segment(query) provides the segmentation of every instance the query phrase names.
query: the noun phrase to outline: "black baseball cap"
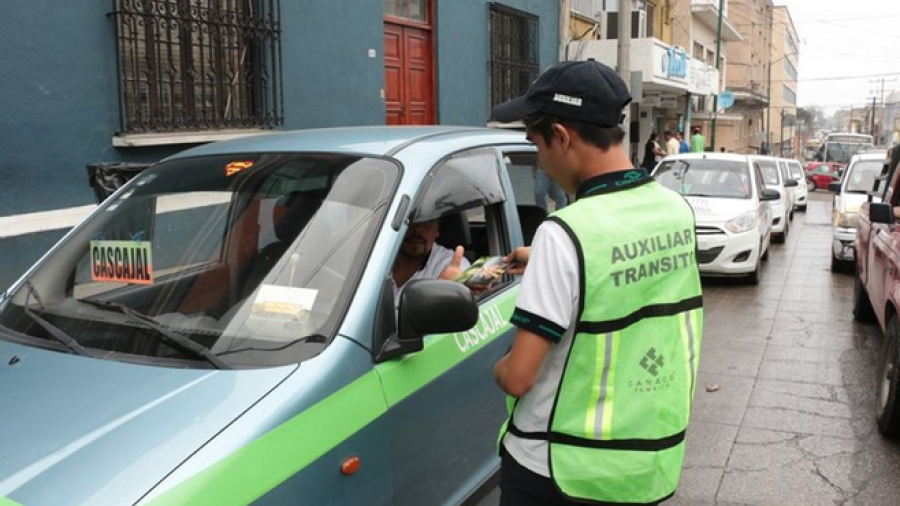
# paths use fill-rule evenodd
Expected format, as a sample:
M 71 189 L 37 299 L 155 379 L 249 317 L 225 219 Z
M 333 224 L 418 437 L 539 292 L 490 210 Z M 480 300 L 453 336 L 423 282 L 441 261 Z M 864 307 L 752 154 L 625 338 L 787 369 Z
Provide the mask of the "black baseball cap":
M 592 59 L 587 61 L 577 61 L 561 62 L 552 66 L 542 73 L 523 96 L 498 105 L 492 109 L 492 120 L 506 123 L 522 120 L 539 112 L 550 116 L 577 121 L 604 127 L 620 126 L 624 118 L 621 110 L 631 102 L 632 98 L 625 83 L 613 69 Z

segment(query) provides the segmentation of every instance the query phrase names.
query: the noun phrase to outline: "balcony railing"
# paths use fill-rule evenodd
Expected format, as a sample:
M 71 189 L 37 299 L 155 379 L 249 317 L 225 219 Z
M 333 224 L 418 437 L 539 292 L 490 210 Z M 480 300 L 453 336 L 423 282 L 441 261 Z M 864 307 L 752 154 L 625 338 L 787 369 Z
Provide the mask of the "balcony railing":
M 718 9 L 719 5 L 719 0 L 692 0 L 692 6 L 709 6 Z M 729 1 L 725 0 L 723 10 L 723 14 L 726 18 L 728 15 L 728 5 Z

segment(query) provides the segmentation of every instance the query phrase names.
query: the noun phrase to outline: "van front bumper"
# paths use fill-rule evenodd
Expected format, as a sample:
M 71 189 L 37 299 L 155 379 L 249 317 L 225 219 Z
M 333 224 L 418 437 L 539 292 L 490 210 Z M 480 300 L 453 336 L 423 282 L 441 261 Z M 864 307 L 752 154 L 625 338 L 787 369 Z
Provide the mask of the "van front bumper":
M 833 234 L 832 254 L 837 260 L 846 261 L 855 261 L 855 247 L 854 245 L 857 232 L 857 228 L 851 228 L 833 227 Z

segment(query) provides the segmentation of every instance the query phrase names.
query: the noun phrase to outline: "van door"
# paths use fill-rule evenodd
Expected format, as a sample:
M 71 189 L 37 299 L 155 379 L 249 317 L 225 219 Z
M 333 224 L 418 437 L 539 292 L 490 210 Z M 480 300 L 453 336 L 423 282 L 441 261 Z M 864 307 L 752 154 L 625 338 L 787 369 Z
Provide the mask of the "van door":
M 424 350 L 378 364 L 376 370 L 382 381 L 389 407 L 388 420 L 395 504 L 415 506 L 459 503 L 483 480 L 487 480 L 499 466 L 495 439 L 506 416 L 505 396 L 493 381 L 493 365 L 509 350 L 515 330 L 509 322 L 516 300 L 519 282 L 511 276 L 504 276 L 494 283 L 491 290 L 478 296 L 480 316 L 477 325 L 467 332 L 426 336 Z M 509 227 L 512 217 L 506 213 L 506 189 L 501 179 L 499 158 L 494 148 L 480 148 L 456 154 L 435 167 L 410 214 L 410 222 L 440 219 L 439 242 L 449 249 L 461 244 L 470 258 L 504 255 L 513 248 Z

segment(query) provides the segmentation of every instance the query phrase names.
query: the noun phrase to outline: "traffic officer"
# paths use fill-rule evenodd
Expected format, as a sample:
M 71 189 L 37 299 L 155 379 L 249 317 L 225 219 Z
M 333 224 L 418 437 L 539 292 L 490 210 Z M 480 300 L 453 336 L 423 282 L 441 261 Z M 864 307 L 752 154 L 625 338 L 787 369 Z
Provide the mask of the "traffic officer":
M 530 250 L 522 248 L 508 257 L 526 264 L 520 292 L 511 321 L 518 329 L 512 348 L 495 366 L 495 380 L 510 397 L 510 417 L 501 431 L 501 505 L 610 503 L 655 504 L 673 495 L 681 473 L 685 437 L 696 381 L 702 332 L 702 297 L 696 255 L 695 220 L 686 200 L 652 180 L 644 170 L 633 168 L 623 143 L 622 110 L 632 100 L 624 83 L 613 70 L 595 61 L 562 62 L 545 71 L 523 96 L 494 108 L 493 119 L 504 122 L 524 120 L 529 140 L 537 146 L 540 164 L 568 193 L 577 195 L 575 203 L 551 215 L 538 229 Z

